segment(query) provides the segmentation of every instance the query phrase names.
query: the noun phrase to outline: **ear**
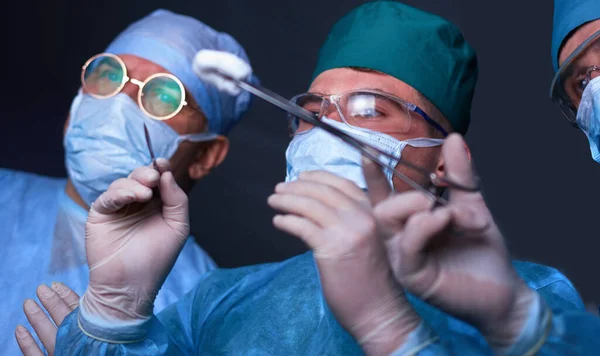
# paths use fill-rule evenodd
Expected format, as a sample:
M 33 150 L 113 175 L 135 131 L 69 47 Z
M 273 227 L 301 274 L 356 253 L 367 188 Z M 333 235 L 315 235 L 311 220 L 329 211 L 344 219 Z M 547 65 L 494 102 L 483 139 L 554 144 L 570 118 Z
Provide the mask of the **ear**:
M 192 180 L 197 180 L 204 177 L 213 169 L 222 163 L 228 153 L 229 147 L 229 140 L 224 136 L 220 135 L 214 140 L 201 144 L 201 148 L 197 151 L 196 155 L 188 168 L 188 174 Z
M 444 177 L 445 175 L 445 169 L 444 158 L 440 150 L 440 153 L 438 163 L 436 169 L 434 173 L 438 176 L 440 177 Z M 464 148 L 467 154 L 469 162 L 473 161 L 472 160 L 472 157 L 470 149 L 466 143 L 465 141 L 464 146 Z M 435 185 L 443 188 L 447 187 L 446 183 L 442 181 Z

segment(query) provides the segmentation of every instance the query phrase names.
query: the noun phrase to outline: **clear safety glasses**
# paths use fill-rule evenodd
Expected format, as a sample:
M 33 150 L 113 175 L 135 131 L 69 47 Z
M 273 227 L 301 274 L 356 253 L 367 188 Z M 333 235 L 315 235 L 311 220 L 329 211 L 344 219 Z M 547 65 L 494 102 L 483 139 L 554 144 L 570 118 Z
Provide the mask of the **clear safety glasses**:
M 402 99 L 378 90 L 364 89 L 360 90 L 354 90 L 332 95 L 323 95 L 311 93 L 306 93 L 295 96 L 290 100 L 295 104 L 314 114 L 319 119 L 328 116 L 332 109 L 336 109 L 342 121 L 349 125 L 389 134 L 400 133 L 406 133 L 410 131 L 413 117 L 425 121 L 445 136 L 449 134 L 436 122 L 428 116 L 425 112 L 415 105 Z M 289 130 L 292 135 L 303 133 L 313 128 L 311 124 L 292 114 L 288 114 Z
M 552 100 L 559 105 L 561 110 L 569 122 L 577 126 L 576 120 L 578 107 L 583 93 L 588 83 L 593 79 L 600 76 L 600 31 L 598 31 L 584 42 L 568 57 L 560 68 L 552 81 L 550 95 Z
M 166 120 L 175 116 L 187 105 L 185 88 L 178 78 L 168 73 L 157 73 L 150 76 L 143 81 L 128 77 L 126 67 L 122 59 L 111 53 L 101 53 L 90 58 L 82 68 L 81 79 L 82 85 L 88 95 L 100 99 L 105 99 L 115 96 L 122 90 L 126 83 L 130 82 L 138 86 L 137 102 L 142 111 L 149 117 L 158 120 Z M 200 111 L 199 109 L 189 105 L 192 109 Z

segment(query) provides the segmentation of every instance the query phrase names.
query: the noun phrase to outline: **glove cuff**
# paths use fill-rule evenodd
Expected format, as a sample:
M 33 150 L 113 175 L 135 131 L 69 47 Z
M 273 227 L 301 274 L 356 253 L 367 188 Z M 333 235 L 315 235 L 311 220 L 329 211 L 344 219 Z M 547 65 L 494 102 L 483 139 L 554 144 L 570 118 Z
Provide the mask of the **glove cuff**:
M 86 308 L 86 304 L 81 297 L 77 318 L 78 325 L 81 331 L 89 337 L 103 342 L 116 343 L 133 343 L 141 341 L 146 337 L 151 326 L 152 316 L 142 319 L 131 321 L 125 321 L 114 319 L 108 320 L 100 316 L 89 312 Z

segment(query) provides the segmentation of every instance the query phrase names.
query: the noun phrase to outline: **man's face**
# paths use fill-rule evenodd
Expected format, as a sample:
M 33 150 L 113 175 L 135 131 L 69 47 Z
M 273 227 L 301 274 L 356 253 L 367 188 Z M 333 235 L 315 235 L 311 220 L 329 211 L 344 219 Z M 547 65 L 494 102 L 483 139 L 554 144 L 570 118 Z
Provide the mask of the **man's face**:
M 586 81 L 586 72 L 589 67 L 594 66 L 600 66 L 600 38 L 584 51 L 573 61 L 568 66 L 565 71 L 563 82 L 565 92 L 574 108 L 578 108 Z M 585 24 L 578 28 L 567 40 L 562 47 L 559 56 L 559 66 L 563 64 L 568 57 L 588 38 L 600 30 L 600 19 Z M 591 80 L 600 75 L 600 71 L 591 72 Z
M 189 104 L 184 106 L 175 116 L 162 122 L 169 126 L 180 135 L 206 132 L 208 125 L 208 121 L 195 101 L 186 89 L 185 101 Z M 179 146 L 177 150 L 172 157 L 168 157 L 172 164 L 174 175 L 180 184 L 185 184 L 189 177 L 190 169 L 191 166 L 197 158 L 199 152 L 203 152 L 213 142 L 198 143 L 183 141 Z M 142 82 L 152 75 L 158 73 L 170 73 L 165 68 L 153 62 L 137 56 L 124 54 L 119 56 L 126 66 L 128 77 L 138 80 Z M 138 95 L 139 87 L 130 81 L 125 84 L 120 93 L 128 95 L 134 102 L 138 103 Z M 65 125 L 65 133 L 69 122 L 70 118 L 67 118 Z M 201 177 L 190 177 L 193 179 L 197 179 Z
M 325 95 L 337 94 L 351 90 L 364 89 L 372 89 L 387 93 L 414 104 L 423 109 L 430 117 L 437 118 L 442 117 L 438 110 L 413 88 L 404 82 L 385 74 L 369 71 L 360 71 L 348 68 L 339 68 L 326 71 L 319 75 L 313 82 L 309 90 L 310 93 Z M 414 148 L 408 145 L 402 152 L 402 159 L 424 168 L 431 172 L 440 174 L 443 169 L 443 165 L 440 160 L 440 147 Z M 410 128 L 399 133 L 385 133 L 401 141 L 413 138 L 429 137 L 434 138 L 444 138 L 417 113 L 411 113 Z M 398 164 L 400 171 L 418 183 L 425 186 L 429 182 L 428 178 L 400 164 Z M 406 183 L 394 176 L 394 186 L 397 191 L 404 191 L 410 189 Z M 343 121 L 336 110 L 331 110 L 326 116 L 332 120 Z M 435 120 L 450 132 L 447 122 L 442 122 Z

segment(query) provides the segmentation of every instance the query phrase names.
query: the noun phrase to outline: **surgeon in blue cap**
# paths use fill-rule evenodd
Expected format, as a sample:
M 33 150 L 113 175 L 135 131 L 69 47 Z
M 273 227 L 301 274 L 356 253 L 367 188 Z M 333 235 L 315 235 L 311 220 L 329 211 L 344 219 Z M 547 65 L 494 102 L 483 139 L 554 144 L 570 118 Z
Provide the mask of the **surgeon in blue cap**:
M 151 164 L 151 154 L 169 159 L 175 179 L 186 191 L 224 160 L 229 146 L 226 136 L 249 106 L 250 98 L 247 92 L 231 95 L 222 93 L 198 79 L 192 70 L 192 60 L 197 51 L 204 49 L 227 51 L 247 60 L 244 50 L 230 35 L 216 31 L 196 19 L 163 10 L 158 10 L 128 27 L 111 42 L 104 52 L 90 58 L 81 70 L 82 87 L 72 102 L 64 133 L 65 162 L 68 173 L 68 179 L 57 179 L 0 168 L 0 232 L 3 253 L 0 259 L 0 288 L 4 305 L 0 311 L 0 328 L 5 336 L 0 339 L 1 354 L 9 355 L 18 354 L 17 342 L 10 336 L 18 324 L 27 324 L 22 307 L 32 316 L 41 308 L 31 299 L 38 284 L 37 295 L 43 301 L 54 293 L 65 294 L 64 286 L 53 281 L 63 282 L 81 295 L 88 284 L 89 274 L 85 251 L 85 224 L 90 206 L 114 181 L 128 177 L 136 167 Z M 183 250 L 155 300 L 154 307 L 156 312 L 173 303 L 195 286 L 200 276 L 215 268 L 215 264 L 190 235 L 184 242 Z M 18 327 L 16 335 L 27 335 L 25 327 Z M 75 68 L 72 76 L 81 74 Z

